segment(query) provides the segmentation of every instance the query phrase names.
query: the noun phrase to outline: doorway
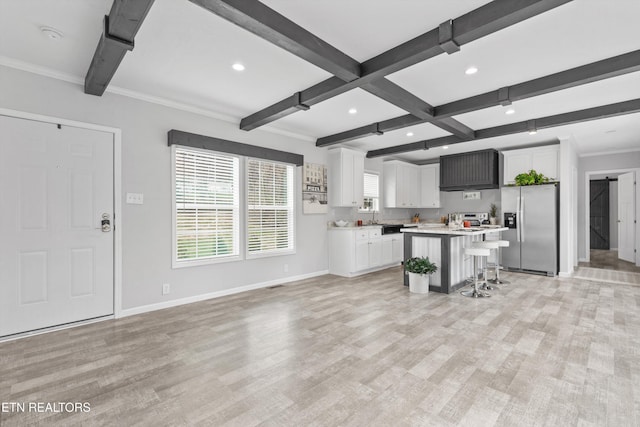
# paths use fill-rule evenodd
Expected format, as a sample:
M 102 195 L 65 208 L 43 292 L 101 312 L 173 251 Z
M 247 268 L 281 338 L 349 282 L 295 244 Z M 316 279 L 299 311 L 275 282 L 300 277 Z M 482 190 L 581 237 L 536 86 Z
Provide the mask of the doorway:
M 0 214 L 0 233 L 4 237 L 0 243 L 0 337 L 7 337 L 92 319 L 113 317 L 116 290 L 115 260 L 116 240 L 113 230 L 116 211 L 115 200 L 115 164 L 116 136 L 114 132 L 94 126 L 90 129 L 73 122 L 58 123 L 36 119 L 27 113 L 15 116 L 0 115 L 0 176 L 0 192 L 3 196 Z
M 586 173 L 587 182 L 586 213 L 587 226 L 586 241 L 586 260 L 579 261 L 579 267 L 602 269 L 620 272 L 640 273 L 640 266 L 636 265 L 633 249 L 636 240 L 635 219 L 635 209 L 633 209 L 636 191 L 633 187 L 623 186 L 624 194 L 621 200 L 619 178 L 623 177 L 628 181 L 629 177 L 636 174 L 638 170 L 630 169 L 626 170 L 595 171 Z M 625 213 L 621 214 L 620 205 L 624 206 Z

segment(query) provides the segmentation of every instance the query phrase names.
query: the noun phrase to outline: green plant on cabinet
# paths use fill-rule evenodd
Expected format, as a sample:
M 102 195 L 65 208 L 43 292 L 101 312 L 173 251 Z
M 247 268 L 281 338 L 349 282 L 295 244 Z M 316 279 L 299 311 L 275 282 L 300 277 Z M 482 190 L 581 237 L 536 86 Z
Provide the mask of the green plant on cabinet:
M 518 186 L 536 185 L 545 184 L 550 182 L 550 178 L 545 176 L 541 173 L 538 173 L 532 169 L 528 172 L 518 174 L 515 178 L 515 185 Z

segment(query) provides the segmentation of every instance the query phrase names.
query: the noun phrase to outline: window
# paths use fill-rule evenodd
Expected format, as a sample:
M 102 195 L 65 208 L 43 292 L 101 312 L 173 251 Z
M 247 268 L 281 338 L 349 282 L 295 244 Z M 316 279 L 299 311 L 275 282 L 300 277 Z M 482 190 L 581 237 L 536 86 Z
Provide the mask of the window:
M 278 254 L 294 251 L 294 226 L 293 183 L 294 169 L 293 165 L 255 159 L 247 159 L 247 255 L 252 256 Z
M 379 212 L 379 177 L 376 173 L 364 172 L 364 204 L 359 210 L 365 212 Z
M 174 146 L 174 205 L 174 266 L 200 264 L 239 256 L 239 158 L 210 151 Z

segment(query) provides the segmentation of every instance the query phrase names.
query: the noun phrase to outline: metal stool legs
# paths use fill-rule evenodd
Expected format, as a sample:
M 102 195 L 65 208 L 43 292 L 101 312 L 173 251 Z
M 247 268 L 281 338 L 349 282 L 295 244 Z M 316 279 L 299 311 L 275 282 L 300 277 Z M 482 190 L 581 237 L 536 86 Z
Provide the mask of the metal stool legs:
M 473 248 L 482 248 L 490 250 L 498 250 L 499 246 L 497 241 L 475 241 L 471 243 Z M 497 289 L 497 288 L 489 284 L 488 273 L 488 259 L 485 259 L 485 262 L 483 272 L 483 277 L 484 281 L 480 289 L 485 290 L 493 290 Z
M 496 284 L 501 285 L 505 285 L 511 283 L 508 281 L 500 279 L 499 272 L 501 268 L 500 263 L 501 247 L 509 247 L 509 241 L 502 240 L 498 240 L 497 243 L 498 243 L 496 263 L 495 266 L 495 278 L 490 280 L 490 282 Z
M 489 255 L 489 249 L 481 248 L 465 248 L 465 253 L 474 257 L 474 282 L 473 289 L 459 292 L 464 296 L 473 298 L 490 297 L 491 295 L 479 289 L 478 269 L 478 265 L 481 257 L 485 257 Z

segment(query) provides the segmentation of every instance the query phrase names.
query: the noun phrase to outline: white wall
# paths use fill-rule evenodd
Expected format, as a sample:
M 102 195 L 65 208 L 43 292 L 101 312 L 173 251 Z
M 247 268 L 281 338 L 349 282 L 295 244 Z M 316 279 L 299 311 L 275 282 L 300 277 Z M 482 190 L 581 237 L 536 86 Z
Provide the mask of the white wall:
M 559 275 L 564 276 L 570 275 L 577 264 L 577 236 L 578 232 L 577 225 L 578 213 L 577 182 L 578 158 L 574 139 L 571 137 L 560 140 L 560 158 L 559 175 L 560 187 L 559 244 Z
M 579 256 L 580 260 L 587 260 L 586 237 L 586 230 L 587 226 L 586 215 L 586 202 L 588 199 L 589 189 L 586 185 L 587 176 L 595 172 L 601 171 L 604 173 L 608 171 L 636 170 L 636 180 L 640 169 L 640 151 L 629 152 L 610 154 L 603 154 L 595 156 L 583 156 L 579 158 L 578 205 L 578 238 Z M 636 219 L 640 214 L 640 186 L 636 185 Z M 636 248 L 640 248 L 640 227 L 636 227 Z M 636 254 L 637 264 L 640 257 Z M 639 145 L 640 147 L 640 135 L 639 138 Z
M 81 86 L 13 69 L 0 66 L 0 107 L 122 129 L 122 197 L 128 192 L 144 193 L 144 205 L 127 205 L 122 201 L 123 215 L 118 225 L 122 227 L 123 259 L 122 270 L 123 296 L 122 307 L 126 309 L 191 297 L 289 277 L 313 274 L 327 270 L 326 224 L 328 215 L 303 215 L 301 209 L 301 168 L 297 168 L 296 209 L 297 253 L 293 255 L 178 269 L 171 269 L 171 172 L 170 149 L 167 145 L 167 131 L 175 129 L 303 154 L 306 162 L 327 163 L 326 149 L 319 149 L 311 142 L 258 130 L 247 132 L 239 130 L 237 124 L 109 93 L 99 97 L 84 94 Z M 161 296 L 162 283 L 171 283 L 171 295 Z M 284 273 L 285 262 L 290 270 Z

